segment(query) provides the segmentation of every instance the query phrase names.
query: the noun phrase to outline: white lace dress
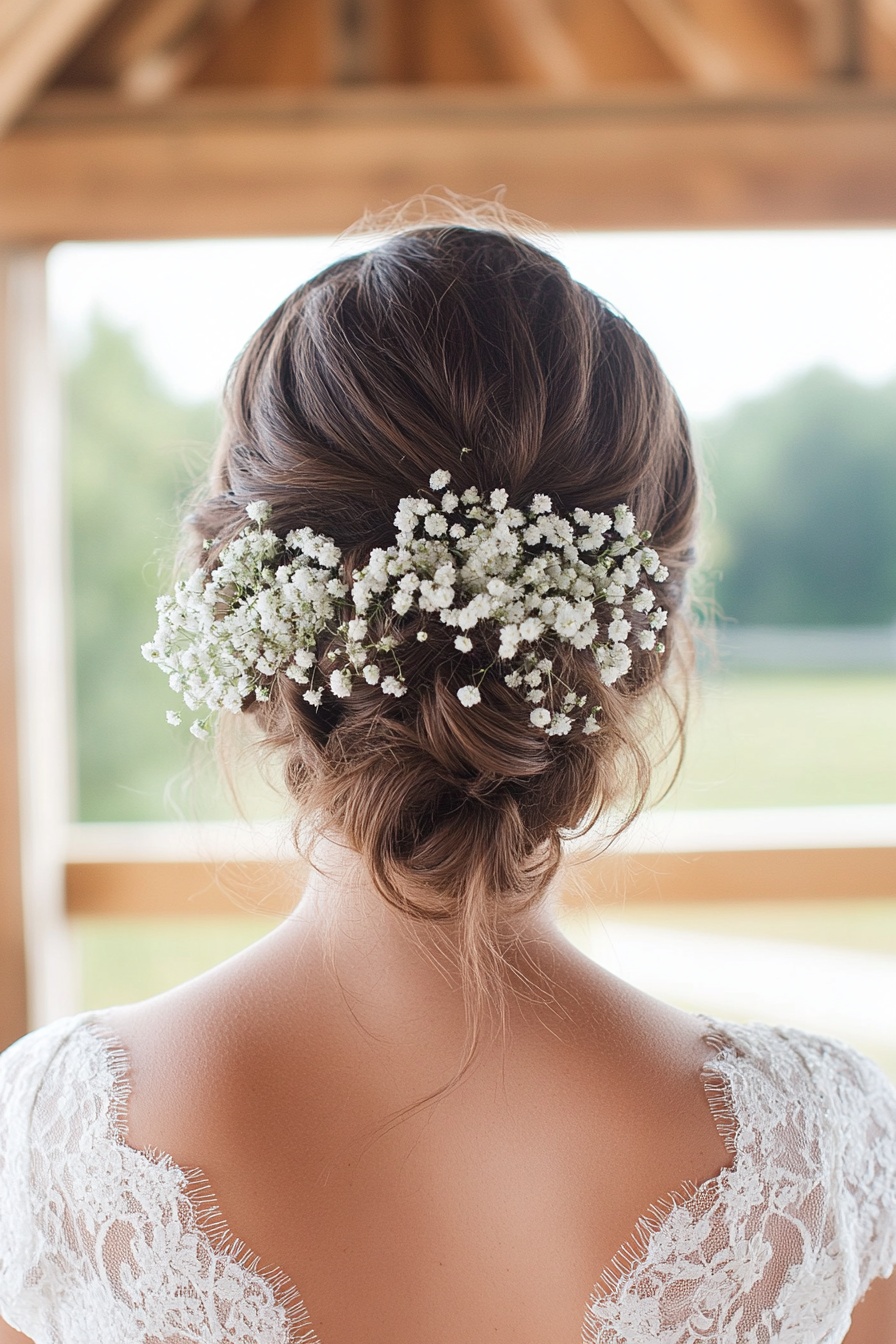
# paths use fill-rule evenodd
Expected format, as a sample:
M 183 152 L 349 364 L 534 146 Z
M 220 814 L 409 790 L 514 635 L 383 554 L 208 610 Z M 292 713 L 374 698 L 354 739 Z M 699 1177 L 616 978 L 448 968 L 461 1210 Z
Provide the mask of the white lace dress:
M 703 1073 L 708 1098 L 733 1164 L 700 1186 L 686 1185 L 644 1218 L 583 1306 L 583 1342 L 590 1344 L 836 1344 L 847 1332 L 852 1308 L 874 1278 L 888 1275 L 896 1261 L 896 1092 L 876 1066 L 844 1045 L 795 1030 L 706 1022 L 711 1057 Z M 166 1155 L 132 1149 L 126 1139 L 127 1058 L 97 1016 L 84 1013 L 30 1034 L 0 1056 L 0 1317 L 43 1344 L 320 1344 L 296 1286 L 279 1271 L 267 1270 L 226 1230 L 200 1172 L 180 1170 Z

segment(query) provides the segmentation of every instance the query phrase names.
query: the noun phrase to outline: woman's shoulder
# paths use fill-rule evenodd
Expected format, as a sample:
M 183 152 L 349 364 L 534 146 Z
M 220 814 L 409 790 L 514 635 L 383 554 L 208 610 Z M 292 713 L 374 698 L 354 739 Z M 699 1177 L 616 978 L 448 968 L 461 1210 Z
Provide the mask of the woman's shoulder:
M 840 1039 L 795 1027 L 760 1023 L 735 1023 L 706 1017 L 706 1040 L 715 1048 L 715 1061 L 727 1075 L 737 1076 L 748 1095 L 758 1100 L 772 1089 L 781 1097 L 792 1096 L 795 1106 L 813 1106 L 824 1113 L 836 1132 L 838 1119 L 854 1129 L 857 1117 L 876 1117 L 880 1128 L 887 1131 L 896 1124 L 896 1086 L 877 1062 Z
M 708 1037 L 717 1050 L 707 1070 L 717 1080 L 722 1109 L 727 1106 L 743 1164 L 760 1173 L 773 1201 L 784 1191 L 815 1198 L 853 1259 L 862 1294 L 872 1279 L 889 1275 L 896 1261 L 896 1087 L 877 1062 L 839 1039 L 793 1027 L 711 1022 Z

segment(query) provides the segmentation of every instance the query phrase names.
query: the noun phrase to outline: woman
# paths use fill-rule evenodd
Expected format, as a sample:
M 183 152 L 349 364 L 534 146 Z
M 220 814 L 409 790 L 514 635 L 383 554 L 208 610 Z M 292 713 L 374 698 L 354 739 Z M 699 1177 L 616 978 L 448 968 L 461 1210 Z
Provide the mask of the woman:
M 251 714 L 263 742 L 277 751 L 312 848 L 312 876 L 293 916 L 269 937 L 208 975 L 144 1004 L 71 1019 L 24 1038 L 0 1060 L 0 1315 L 40 1343 L 263 1344 L 595 1344 L 896 1343 L 896 1298 L 885 1277 L 896 1260 L 896 1094 L 876 1067 L 844 1046 L 794 1030 L 712 1023 L 648 998 L 576 953 L 550 916 L 563 836 L 595 821 L 609 833 L 643 805 L 649 782 L 650 711 L 687 659 L 687 577 L 696 529 L 697 473 L 683 413 L 649 350 L 631 327 L 544 253 L 507 230 L 448 225 L 403 230 L 366 254 L 336 263 L 291 296 L 253 338 L 234 370 L 212 488 L 191 517 L 195 570 L 160 607 L 159 633 L 144 652 L 166 670 L 205 735 L 213 715 Z

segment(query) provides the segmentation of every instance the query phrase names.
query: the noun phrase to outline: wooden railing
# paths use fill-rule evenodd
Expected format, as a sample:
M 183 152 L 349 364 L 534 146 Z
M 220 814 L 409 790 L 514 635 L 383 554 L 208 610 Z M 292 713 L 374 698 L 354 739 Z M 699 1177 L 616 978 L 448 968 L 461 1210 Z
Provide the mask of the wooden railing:
M 627 901 L 698 902 L 821 900 L 855 895 L 896 898 L 896 806 L 653 813 L 642 819 L 605 854 L 595 854 L 597 842 L 588 839 L 572 844 L 562 883 L 561 902 L 572 907 L 596 905 L 621 896 Z M 274 913 L 288 909 L 303 886 L 304 866 L 294 855 L 286 832 L 275 825 L 82 825 L 69 828 L 66 847 L 65 906 L 69 916 L 145 916 L 220 915 L 241 907 Z

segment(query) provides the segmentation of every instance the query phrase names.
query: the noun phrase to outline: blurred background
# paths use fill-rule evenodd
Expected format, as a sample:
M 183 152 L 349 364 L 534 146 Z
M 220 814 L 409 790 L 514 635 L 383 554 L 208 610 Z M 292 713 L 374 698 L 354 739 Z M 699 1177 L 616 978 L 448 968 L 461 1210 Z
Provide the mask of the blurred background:
M 896 802 L 896 230 L 858 232 L 563 234 L 552 243 L 574 272 L 632 319 L 652 344 L 687 405 L 705 460 L 708 489 L 701 588 L 715 607 L 714 648 L 705 653 L 685 768 L 661 808 L 700 813 L 714 809 L 816 809 L 824 827 L 844 825 L 845 809 Z M 230 359 L 269 310 L 296 284 L 351 245 L 351 239 L 61 246 L 50 258 L 51 309 L 66 373 L 66 452 L 77 745 L 77 818 L 85 823 L 223 819 L 234 813 L 207 751 L 163 722 L 174 697 L 138 650 L 154 626 L 153 599 L 170 581 L 179 511 L 208 460 L 219 420 L 218 398 Z M 744 1015 L 775 1015 L 852 1031 L 894 1068 L 893 989 L 896 984 L 896 906 L 869 893 L 843 891 L 841 900 L 700 903 L 625 901 L 621 892 L 568 927 L 593 954 L 688 1006 Z M 153 993 L 218 961 L 270 926 L 268 921 L 234 917 L 213 922 L 80 920 L 81 1002 L 92 1007 Z M 243 779 L 244 806 L 258 817 L 278 816 L 282 802 L 246 770 Z M 852 1001 L 831 1002 L 831 977 L 854 975 Z
M 679 391 L 703 450 L 708 488 L 700 593 L 715 614 L 714 650 L 704 649 L 685 768 L 672 790 L 609 857 L 570 866 L 562 916 L 572 939 L 614 971 L 681 1005 L 726 1017 L 788 1022 L 851 1039 L 896 1075 L 896 65 L 895 0 L 7 0 L 0 10 L 0 1045 L 59 1013 L 147 996 L 215 964 L 269 929 L 300 879 L 282 860 L 282 804 L 275 787 L 238 765 L 245 816 L 239 818 L 207 752 L 163 722 L 173 697 L 138 652 L 154 627 L 154 596 L 169 585 L 179 517 L 210 456 L 227 365 L 261 320 L 303 279 L 356 244 L 341 233 L 362 216 L 433 188 L 500 199 L 544 224 L 544 243 L 643 331 Z

